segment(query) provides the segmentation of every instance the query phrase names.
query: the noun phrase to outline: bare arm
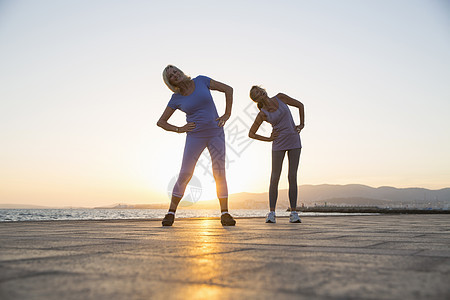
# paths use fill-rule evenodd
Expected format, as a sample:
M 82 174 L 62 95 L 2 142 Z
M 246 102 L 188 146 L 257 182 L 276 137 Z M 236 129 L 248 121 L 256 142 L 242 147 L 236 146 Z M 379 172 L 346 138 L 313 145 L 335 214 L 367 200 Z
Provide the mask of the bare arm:
M 299 109 L 300 125 L 296 126 L 298 132 L 299 132 L 304 128 L 305 122 L 304 106 L 301 102 L 282 93 L 277 94 L 277 96 L 279 99 L 288 105 L 296 107 Z
M 192 122 L 185 125 L 181 127 L 178 127 L 168 123 L 168 120 L 172 115 L 175 111 L 173 108 L 167 106 L 157 123 L 157 125 L 165 130 L 179 133 L 191 131 L 195 128 L 195 123 Z
M 257 140 L 270 142 L 274 140 L 278 135 L 278 133 L 273 131 L 270 137 L 265 137 L 258 134 L 256 134 L 256 133 L 264 120 L 264 116 L 265 116 L 263 112 L 259 112 L 254 122 L 249 131 L 249 137 Z
M 216 90 L 225 93 L 226 103 L 226 105 L 225 114 L 218 118 L 219 124 L 222 127 L 229 118 L 231 114 L 233 98 L 233 89 L 232 87 L 220 82 L 211 79 L 210 84 L 210 89 L 212 90 Z

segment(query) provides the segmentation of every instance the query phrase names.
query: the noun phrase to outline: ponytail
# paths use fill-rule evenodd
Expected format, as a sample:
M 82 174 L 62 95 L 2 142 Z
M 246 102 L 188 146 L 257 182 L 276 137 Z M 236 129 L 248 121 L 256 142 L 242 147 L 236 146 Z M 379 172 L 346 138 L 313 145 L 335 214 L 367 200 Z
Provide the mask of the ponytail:
M 261 102 L 259 102 L 257 101 L 259 97 L 257 93 L 258 90 L 263 90 L 265 93 L 265 91 L 266 90 L 259 86 L 252 86 L 252 88 L 250 90 L 250 98 L 255 102 L 257 102 L 257 106 L 260 111 L 263 107 L 265 105 Z M 267 93 L 266 94 L 267 96 Z

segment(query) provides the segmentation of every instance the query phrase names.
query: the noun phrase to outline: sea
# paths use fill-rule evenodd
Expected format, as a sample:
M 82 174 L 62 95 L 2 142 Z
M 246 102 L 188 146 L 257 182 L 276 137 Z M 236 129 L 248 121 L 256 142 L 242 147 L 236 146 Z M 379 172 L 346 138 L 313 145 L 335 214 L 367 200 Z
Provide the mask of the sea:
M 40 221 L 77 220 L 115 220 L 138 219 L 162 219 L 167 212 L 165 209 L 0 209 L 0 222 Z M 220 217 L 220 212 L 216 210 L 200 209 L 178 209 L 176 216 L 178 218 L 201 218 Z M 229 212 L 235 217 L 265 217 L 268 211 L 260 209 L 236 209 Z M 299 216 L 340 216 L 351 214 L 337 213 L 300 213 Z M 285 216 L 289 216 L 289 212 L 284 210 L 276 211 L 276 215 L 280 217 Z M 366 214 L 358 214 L 361 215 L 368 215 Z

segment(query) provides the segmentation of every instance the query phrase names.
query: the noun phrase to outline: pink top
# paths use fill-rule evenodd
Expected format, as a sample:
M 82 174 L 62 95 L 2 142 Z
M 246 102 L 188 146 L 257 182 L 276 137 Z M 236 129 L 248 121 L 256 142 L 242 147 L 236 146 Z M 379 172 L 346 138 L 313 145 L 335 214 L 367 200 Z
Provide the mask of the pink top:
M 295 124 L 293 120 L 292 115 L 287 105 L 276 97 L 275 98 L 278 102 L 278 109 L 273 112 L 269 112 L 265 109 L 261 109 L 267 117 L 267 121 L 271 124 L 274 130 L 279 133 L 279 134 L 273 142 L 272 147 L 272 151 L 288 150 L 302 147 L 300 137 L 295 127 Z

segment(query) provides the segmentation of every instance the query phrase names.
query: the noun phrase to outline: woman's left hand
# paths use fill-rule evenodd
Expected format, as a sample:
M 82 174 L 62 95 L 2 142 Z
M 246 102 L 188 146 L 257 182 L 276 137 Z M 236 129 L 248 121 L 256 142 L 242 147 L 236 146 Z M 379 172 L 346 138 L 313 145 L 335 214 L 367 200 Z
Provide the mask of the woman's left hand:
M 300 133 L 303 128 L 304 128 L 304 124 L 302 124 L 295 126 L 295 127 L 298 133 Z
M 220 117 L 215 120 L 218 121 L 219 121 L 218 124 L 219 127 L 223 127 L 228 119 L 230 118 L 230 115 L 229 114 L 225 114 Z

